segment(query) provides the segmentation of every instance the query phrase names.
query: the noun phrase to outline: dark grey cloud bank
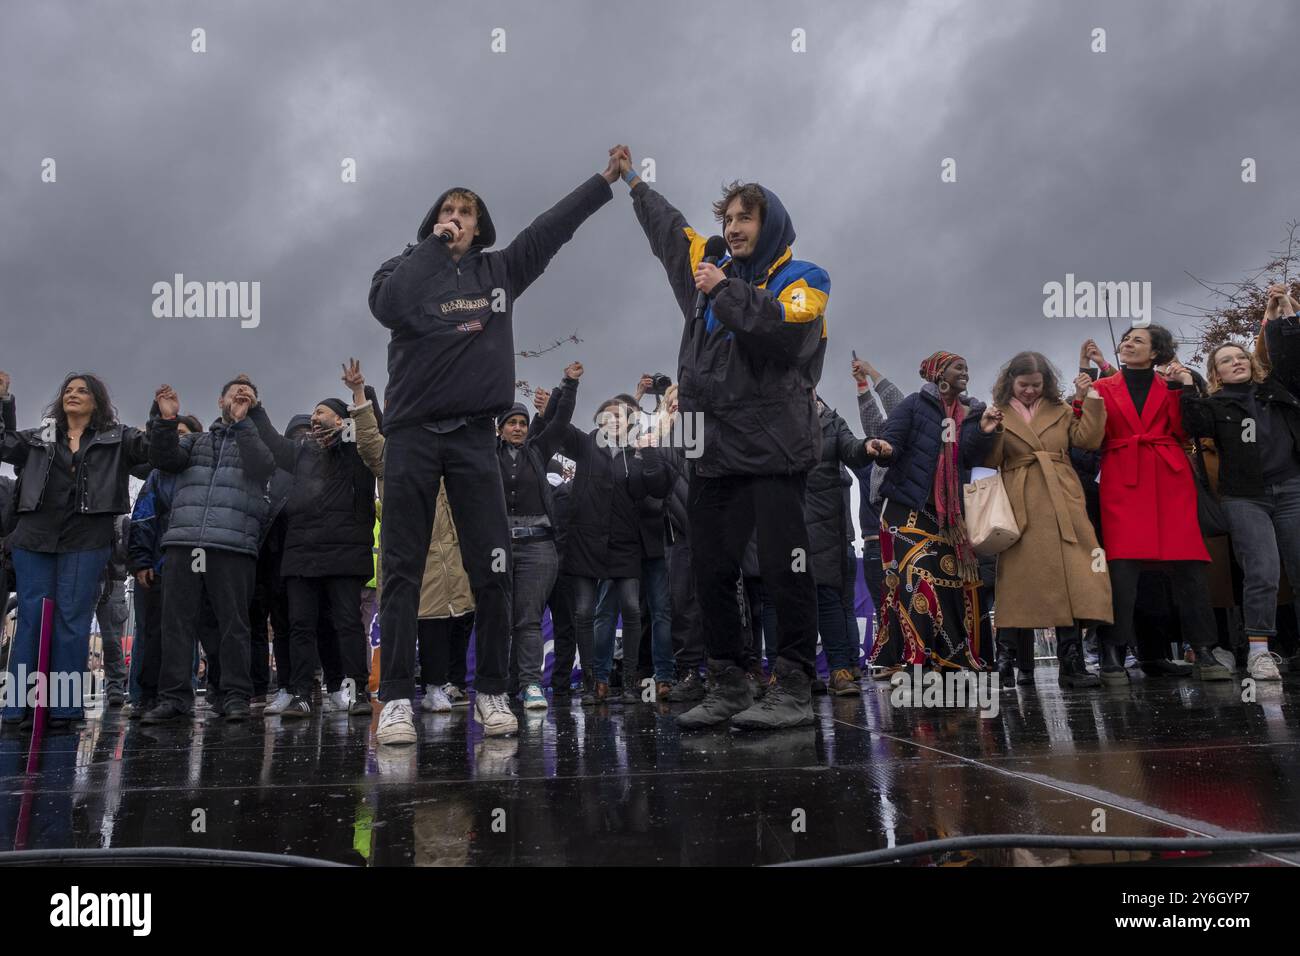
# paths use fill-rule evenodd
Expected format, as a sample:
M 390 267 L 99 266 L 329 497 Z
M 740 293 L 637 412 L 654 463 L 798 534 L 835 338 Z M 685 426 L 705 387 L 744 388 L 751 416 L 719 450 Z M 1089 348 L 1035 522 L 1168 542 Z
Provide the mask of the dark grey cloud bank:
M 1293 65 L 1300 10 L 1288 2 L 964 3 L 383 3 L 9 3 L 0 16 L 0 272 L 5 328 L 0 366 L 11 373 L 28 425 L 67 369 L 94 369 L 107 379 L 125 422 L 141 423 L 157 383 L 173 383 L 189 411 L 213 412 L 217 387 L 237 370 L 254 376 L 277 423 L 342 390 L 338 363 L 356 354 L 372 383 L 383 389 L 387 334 L 370 316 L 365 298 L 374 267 L 411 240 L 430 200 L 449 184 L 467 184 L 486 196 L 503 241 L 602 164 L 616 141 L 657 162 L 658 187 L 704 232 L 719 185 L 735 177 L 759 180 L 781 194 L 799 232 L 796 253 L 828 268 L 833 282 L 823 394 L 856 425 L 849 353 L 853 348 L 911 391 L 920 358 L 939 347 L 963 352 L 973 365 L 973 392 L 986 394 L 997 366 L 1018 348 L 1040 348 L 1068 368 L 1083 337 L 1106 338 L 1105 322 L 1043 318 L 1043 284 L 1072 273 L 1083 279 L 1152 281 L 1157 308 L 1204 299 L 1183 271 L 1219 280 L 1262 262 L 1298 209 Z M 579 415 L 649 370 L 674 371 L 680 325 L 660 267 L 650 256 L 621 183 L 612 202 L 582 229 L 516 309 L 516 346 L 535 349 L 576 332 L 583 342 L 517 364 L 518 378 L 550 385 L 573 358 L 586 364 Z M 189 279 L 261 282 L 261 326 L 242 330 L 237 320 L 153 318 L 151 286 L 180 272 Z M 1089 52 L 1091 28 L 1107 29 L 1108 53 Z M 190 53 L 191 28 L 206 29 L 208 53 Z M 1240 161 L 1256 158 L 1260 181 L 1242 184 Z M 342 158 L 357 159 L 358 183 L 340 182 Z M 940 160 L 957 160 L 957 183 L 940 183 Z M 41 183 L 40 161 L 57 160 L 58 183 Z M 507 53 L 490 52 L 492 28 L 506 29 Z M 791 52 L 792 29 L 807 31 L 807 53 Z

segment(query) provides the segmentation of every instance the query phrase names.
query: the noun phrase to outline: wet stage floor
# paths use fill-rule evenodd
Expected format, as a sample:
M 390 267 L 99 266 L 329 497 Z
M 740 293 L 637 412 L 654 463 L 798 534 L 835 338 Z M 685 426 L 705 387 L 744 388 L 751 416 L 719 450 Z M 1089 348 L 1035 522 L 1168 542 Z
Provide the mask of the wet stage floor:
M 976 710 L 891 707 L 889 685 L 866 681 L 860 698 L 815 697 L 816 726 L 752 737 L 726 731 L 680 733 L 671 718 L 689 705 L 569 706 L 521 715 L 518 737 L 486 739 L 466 708 L 440 716 L 417 711 L 418 745 L 379 748 L 372 735 L 378 719 L 327 715 L 300 722 L 262 716 L 230 726 L 201 708 L 193 725 L 143 727 L 118 708 L 77 728 L 47 734 L 35 774 L 26 773 L 29 737 L 7 729 L 0 737 L 0 849 L 172 846 L 271 852 L 363 865 L 745 865 L 775 863 L 903 845 L 940 837 L 1009 832 L 1091 836 L 1102 811 L 1106 836 L 1205 836 L 1300 831 L 1300 675 L 1288 675 L 1283 686 L 1259 684 L 1256 703 L 1245 704 L 1239 684 L 1147 679 L 1136 673 L 1129 688 L 1061 691 L 1051 666 L 1038 668 L 1036 687 L 1001 692 L 999 714 L 986 719 Z M 914 860 L 910 865 L 1101 863 L 1150 860 L 1149 854 L 1048 850 L 993 850 Z M 1242 854 L 1233 863 L 1300 865 L 1300 852 Z

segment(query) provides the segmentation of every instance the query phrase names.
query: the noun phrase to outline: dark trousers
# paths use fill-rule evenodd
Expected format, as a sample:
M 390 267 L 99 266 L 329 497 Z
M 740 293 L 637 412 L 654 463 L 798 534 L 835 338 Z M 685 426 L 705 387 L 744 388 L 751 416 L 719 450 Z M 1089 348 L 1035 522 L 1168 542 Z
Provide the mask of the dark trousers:
M 422 619 L 418 621 L 418 648 L 421 680 L 424 685 L 439 687 L 449 683 L 464 691 L 467 683 L 467 654 L 470 636 L 474 626 L 475 612 L 471 611 L 459 616 L 446 618 Z
M 163 576 L 155 573 L 151 587 L 145 588 L 138 584 L 135 590 L 136 608 L 136 633 L 132 649 L 132 658 L 139 658 L 139 681 L 142 702 L 151 704 L 157 701 L 162 656 L 163 636 Z
M 692 564 L 710 659 L 731 661 L 743 667 L 746 658 L 740 608 L 735 590 L 742 558 L 751 534 L 757 529 L 757 549 L 765 597 L 774 604 L 781 636 L 780 657 L 813 675 L 817 637 L 815 584 L 808 564 L 811 559 L 808 535 L 802 510 L 806 473 L 786 476 L 755 476 L 693 477 L 689 486 L 688 511 L 694 551 Z
M 874 620 L 879 620 L 879 609 L 884 599 L 885 587 L 884 569 L 882 564 L 879 537 L 872 540 L 863 540 L 863 566 L 865 583 L 872 602 Z M 874 622 L 868 622 L 867 631 L 868 639 L 874 634 Z
M 699 606 L 696 598 L 692 569 L 692 553 L 689 539 L 682 536 L 669 545 L 667 550 L 673 645 L 677 670 L 681 676 L 700 669 L 705 662 L 705 643 Z
M 293 576 L 285 579 L 289 598 L 291 646 L 291 691 L 298 696 L 309 696 L 313 689 L 315 671 L 323 655 L 318 651 L 319 625 L 324 614 L 328 614 L 332 627 L 337 657 L 344 678 L 352 680 L 357 697 L 365 695 L 368 683 L 368 642 L 361 626 L 360 597 L 365 578 L 346 576 L 318 577 Z M 327 672 L 327 689 L 331 691 L 339 689 L 331 685 Z
M 288 598 L 283 579 L 279 579 L 271 600 L 269 611 L 272 653 L 275 665 L 277 689 L 289 690 L 292 670 L 290 649 L 291 637 Z
M 550 610 L 553 635 L 553 661 L 551 685 L 554 690 L 570 689 L 577 649 L 576 636 L 572 612 L 572 577 L 559 572 L 547 603 Z M 583 661 L 584 673 L 590 673 L 591 666 L 589 661 Z
M 588 687 L 593 687 L 596 681 L 595 627 L 594 626 L 599 582 L 594 578 L 569 575 L 571 590 L 571 608 L 575 638 L 582 664 L 583 684 Z
M 1209 603 L 1205 561 L 1169 561 L 1152 563 L 1167 575 L 1173 594 L 1173 601 L 1181 622 L 1183 639 L 1194 648 L 1212 648 L 1217 642 L 1213 612 Z M 1138 648 L 1134 624 L 1134 611 L 1138 596 L 1138 584 L 1144 562 L 1117 558 L 1108 562 L 1113 598 L 1114 626 L 1102 629 L 1102 639 L 1108 643 Z
M 414 677 L 420 587 L 431 538 L 440 479 L 445 483 L 463 561 L 474 595 L 476 607 L 475 690 L 487 694 L 503 694 L 507 689 L 511 622 L 511 544 L 500 468 L 496 456 L 496 434 L 492 421 L 482 418 L 444 435 L 416 426 L 396 429 L 385 436 L 385 512 L 395 518 L 381 523 L 383 581 L 380 610 L 382 676 L 380 694 L 384 700 L 413 698 L 415 686 Z
M 192 667 L 196 640 L 205 636 L 200 624 L 204 596 L 208 599 L 218 624 L 214 646 L 205 646 L 211 679 L 215 661 L 219 669 L 219 689 L 225 699 L 249 701 L 252 693 L 249 658 L 250 638 L 249 612 L 255 576 L 256 557 L 212 548 L 206 548 L 204 571 L 192 570 L 191 548 L 184 546 L 166 547 L 163 574 L 163 649 L 159 683 L 159 699 L 169 701 L 187 712 L 193 709 Z

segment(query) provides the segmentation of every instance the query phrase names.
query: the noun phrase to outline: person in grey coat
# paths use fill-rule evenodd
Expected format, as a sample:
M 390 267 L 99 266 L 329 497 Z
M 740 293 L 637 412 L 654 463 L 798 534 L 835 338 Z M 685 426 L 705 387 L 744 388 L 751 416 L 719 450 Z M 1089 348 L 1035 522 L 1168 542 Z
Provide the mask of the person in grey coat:
M 202 599 L 206 592 L 218 621 L 219 646 L 207 649 L 220 660 L 220 687 L 215 688 L 226 721 L 236 722 L 248 719 L 252 686 L 250 670 L 250 606 L 263 527 L 269 505 L 266 488 L 276 468 L 275 460 L 247 415 L 257 401 L 256 387 L 242 377 L 226 383 L 218 397 L 222 417 L 206 432 L 177 436 L 179 398 L 169 385 L 160 389 L 157 398 L 161 418 L 151 423 L 150 462 L 157 468 L 178 474 L 168 529 L 163 539 L 163 650 L 159 684 L 159 704 L 142 719 L 148 725 L 190 718 L 193 710 L 192 661 Z

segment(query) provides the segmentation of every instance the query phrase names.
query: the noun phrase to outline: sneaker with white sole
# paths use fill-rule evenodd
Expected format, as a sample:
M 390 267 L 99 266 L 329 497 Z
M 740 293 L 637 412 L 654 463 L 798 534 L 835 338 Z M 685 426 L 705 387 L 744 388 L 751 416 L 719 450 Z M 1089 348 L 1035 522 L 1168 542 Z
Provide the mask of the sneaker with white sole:
M 378 743 L 386 745 L 395 745 L 414 744 L 417 739 L 410 699 L 397 699 L 386 702 L 380 715 L 376 736 Z
M 544 693 L 538 684 L 529 684 L 523 690 L 520 697 L 523 703 L 524 708 L 528 710 L 546 710 L 548 707 L 548 703 Z
M 351 696 L 345 688 L 340 689 L 322 696 L 321 707 L 322 713 L 347 713 L 352 703 Z
M 1212 652 L 1214 658 L 1231 673 L 1236 670 L 1236 662 L 1235 655 L 1228 649 L 1221 647 L 1215 647 Z
M 277 692 L 272 700 L 267 703 L 263 713 L 269 715 L 273 715 L 282 714 L 293 700 L 293 694 L 284 688 L 280 688 Z
M 420 707 L 425 711 L 439 713 L 446 713 L 452 711 L 452 703 L 443 688 L 428 684 L 425 689 L 425 693 Z
M 1277 663 L 1278 656 L 1268 652 L 1252 656 L 1248 661 L 1246 668 L 1247 674 L 1256 680 L 1275 681 L 1281 681 L 1281 675 Z
M 451 683 L 447 683 L 440 688 L 454 707 L 465 707 L 469 706 L 470 700 L 468 696 L 461 688 L 456 685 Z
M 487 736 L 501 736 L 517 732 L 518 720 L 510 709 L 507 694 L 487 694 L 479 692 L 475 696 L 475 719 L 482 725 Z

